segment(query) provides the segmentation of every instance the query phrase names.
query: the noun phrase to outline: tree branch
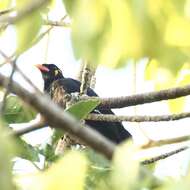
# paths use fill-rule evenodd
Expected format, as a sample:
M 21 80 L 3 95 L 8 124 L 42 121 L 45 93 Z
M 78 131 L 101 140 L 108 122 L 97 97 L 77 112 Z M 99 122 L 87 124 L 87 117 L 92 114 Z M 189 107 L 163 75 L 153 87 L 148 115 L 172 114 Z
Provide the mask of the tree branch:
M 57 21 L 45 20 L 44 23 L 44 25 L 48 25 L 56 27 L 70 27 L 71 25 L 72 24 L 61 21 Z
M 190 135 L 185 135 L 187 136 L 176 137 L 167 139 L 157 140 L 151 140 L 146 144 L 141 147 L 142 148 L 147 148 L 159 146 L 170 144 L 178 143 L 190 140 Z
M 46 125 L 45 121 L 41 121 L 41 119 L 39 122 L 32 124 L 20 129 L 14 130 L 12 134 L 16 136 L 20 136 L 25 134 L 36 130 L 41 128 L 45 127 L 45 123 Z
M 143 115 L 145 116 L 137 116 L 139 115 L 133 116 L 115 115 L 105 114 L 90 114 L 84 119 L 89 120 L 101 121 L 116 122 L 121 122 L 125 121 L 130 122 L 154 122 L 169 121 L 173 121 L 182 119 L 190 117 L 190 112 L 183 112 L 185 113 L 173 114 L 165 115 L 149 116 Z
M 3 14 L 7 14 L 14 11 L 16 9 L 12 8 L 8 8 L 10 9 L 1 10 L 0 12 L 0 16 L 5 15 Z
M 81 123 L 73 118 L 70 114 L 66 113 L 59 107 L 49 99 L 46 95 L 42 95 L 34 93 L 29 92 L 22 87 L 17 83 L 13 81 L 11 86 L 10 91 L 15 94 L 22 98 L 23 102 L 24 101 L 40 112 L 44 117 L 48 125 L 55 128 L 59 128 L 64 130 L 80 140 L 109 159 L 111 159 L 115 150 L 116 146 L 116 145 L 100 134 L 94 130 L 89 127 L 84 127 L 84 124 Z M 4 76 L 0 73 L 0 86 L 6 87 L 9 81 L 9 78 Z
M 187 146 L 180 148 L 176 150 L 163 154 L 156 157 L 155 157 L 142 161 L 141 164 L 146 165 L 154 163 L 157 161 L 168 158 L 169 157 L 181 152 L 190 148 Z
M 150 103 L 159 101 L 164 100 L 174 99 L 185 96 L 190 95 L 190 85 L 187 85 L 182 87 L 172 88 L 155 92 L 144 93 L 135 95 L 128 96 L 114 97 L 107 98 L 91 97 L 83 97 L 79 98 L 82 100 L 91 99 L 95 99 L 101 101 L 101 103 L 99 106 L 99 107 L 104 108 L 121 108 L 130 106 L 141 105 L 146 103 Z

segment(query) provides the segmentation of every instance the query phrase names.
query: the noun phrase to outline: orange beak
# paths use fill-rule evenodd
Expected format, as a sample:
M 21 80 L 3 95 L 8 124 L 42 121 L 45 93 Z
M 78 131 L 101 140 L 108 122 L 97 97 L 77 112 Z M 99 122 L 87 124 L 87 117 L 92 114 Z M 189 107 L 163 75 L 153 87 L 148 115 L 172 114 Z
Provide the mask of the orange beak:
M 35 65 L 40 71 L 45 72 L 49 72 L 49 69 L 46 67 L 40 64 L 37 64 Z

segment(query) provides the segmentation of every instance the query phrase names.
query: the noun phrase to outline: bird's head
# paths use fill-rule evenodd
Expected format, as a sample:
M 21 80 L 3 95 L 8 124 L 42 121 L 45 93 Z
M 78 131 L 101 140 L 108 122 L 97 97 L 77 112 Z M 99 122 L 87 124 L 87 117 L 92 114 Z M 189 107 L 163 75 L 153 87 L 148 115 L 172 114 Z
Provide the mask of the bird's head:
M 52 64 L 37 64 L 36 67 L 41 71 L 42 77 L 44 81 L 45 85 L 44 83 L 44 89 L 47 90 L 50 86 L 52 83 L 53 82 L 59 79 L 63 78 L 62 72 L 56 65 Z

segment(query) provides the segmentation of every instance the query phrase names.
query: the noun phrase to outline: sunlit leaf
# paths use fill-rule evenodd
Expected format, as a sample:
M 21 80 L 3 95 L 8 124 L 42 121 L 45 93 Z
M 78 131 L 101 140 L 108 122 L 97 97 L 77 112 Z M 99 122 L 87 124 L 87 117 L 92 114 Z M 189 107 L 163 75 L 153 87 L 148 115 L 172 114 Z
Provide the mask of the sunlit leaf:
M 106 28 L 105 21 L 109 22 L 110 21 L 106 18 L 107 8 L 105 5 L 104 1 L 100 0 L 90 0 L 92 1 L 84 0 L 78 0 L 73 9 L 73 13 L 72 32 L 72 44 L 73 42 L 75 56 L 78 58 L 84 58 L 89 61 L 93 63 L 98 59 L 99 48 L 100 48 L 102 44 L 101 40 L 104 32 Z
M 190 67 L 189 63 L 186 63 L 182 68 L 178 74 L 176 78 L 177 82 L 176 80 L 176 86 L 180 86 L 189 85 L 190 83 Z M 168 103 L 169 107 L 171 112 L 175 113 L 179 113 L 183 111 L 184 110 L 185 102 L 186 104 L 186 99 L 185 97 L 181 97 L 183 98 L 179 98 L 174 100 L 169 100 Z
M 16 151 L 15 152 L 16 148 L 15 142 L 13 142 L 13 139 L 11 139 L 3 128 L 3 126 L 0 126 L 0 174 L 1 178 L 0 183 L 0 188 L 3 190 L 15 190 L 15 187 L 12 180 L 12 171 L 11 160 Z
M 18 54 L 21 53 L 31 47 L 33 41 L 36 37 L 42 25 L 42 19 L 41 15 L 39 11 L 35 11 L 28 15 L 27 15 L 15 24 L 17 36 L 17 52 Z M 28 1 L 24 0 L 21 1 L 19 0 L 16 1 L 17 8 L 18 10 L 22 10 L 22 8 L 28 5 Z
M 18 184 L 28 190 L 34 190 L 32 189 L 39 190 L 82 190 L 84 189 L 84 185 L 87 169 L 87 161 L 83 154 L 80 152 L 71 152 L 67 154 L 63 157 L 63 158 L 56 163 L 55 163 L 48 169 L 44 172 L 42 172 L 33 176 L 28 176 L 19 178 L 17 181 Z
M 75 117 L 78 119 L 82 119 L 86 117 L 90 112 L 96 108 L 99 103 L 100 105 L 100 101 L 98 100 L 83 100 L 85 101 L 80 101 L 76 103 L 67 109 L 66 111 L 70 113 Z
M 36 112 L 32 110 L 33 109 L 29 107 L 22 102 L 18 97 L 14 96 L 8 96 L 6 99 L 5 110 L 4 108 L 3 119 L 8 123 L 22 123 L 30 121 L 35 118 L 36 114 Z
M 176 17 L 172 16 L 169 21 L 166 28 L 165 39 L 167 44 L 168 43 L 169 45 L 185 47 L 190 47 L 190 35 L 189 37 L 190 29 L 190 20 L 180 17 Z
M 0 10 L 3 10 L 9 8 L 10 5 L 12 1 L 10 0 L 4 0 L 0 1 Z
M 109 29 L 107 41 L 105 41 L 105 46 L 103 43 L 103 48 L 101 54 L 100 61 L 101 63 L 111 67 L 117 67 L 121 59 L 127 58 L 131 57 L 136 58 L 140 56 L 141 39 L 136 24 L 137 24 L 132 12 L 131 9 L 130 5 L 125 1 L 119 0 L 117 1 L 112 1 L 108 3 L 109 12 L 111 21 L 111 26 Z
M 154 80 L 155 74 L 157 72 L 158 66 L 159 64 L 157 60 L 154 59 L 150 61 L 147 66 L 145 72 L 145 79 L 148 80 Z
M 111 182 L 113 185 L 114 189 L 126 190 L 127 189 L 132 189 L 138 186 L 138 184 L 136 183 L 138 180 L 139 166 L 140 166 L 138 161 L 135 158 L 135 152 L 137 151 L 135 147 L 130 143 L 126 143 L 117 148 L 117 149 L 114 155 L 113 161 L 113 165 L 114 169 L 111 175 Z

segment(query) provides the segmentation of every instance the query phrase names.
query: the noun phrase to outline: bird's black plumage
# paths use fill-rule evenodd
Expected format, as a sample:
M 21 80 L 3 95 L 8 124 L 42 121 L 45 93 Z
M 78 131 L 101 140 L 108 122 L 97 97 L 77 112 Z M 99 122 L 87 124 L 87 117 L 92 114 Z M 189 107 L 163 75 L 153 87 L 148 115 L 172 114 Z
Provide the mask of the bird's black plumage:
M 58 67 L 53 64 L 45 64 L 38 66 L 42 74 L 42 76 L 44 80 L 44 91 L 45 91 L 50 94 L 53 98 L 55 90 L 51 91 L 52 86 L 54 86 L 54 88 L 58 88 L 62 89 L 62 95 L 65 91 L 65 93 L 72 93 L 79 92 L 81 83 L 78 81 L 71 78 L 64 78 L 61 71 Z M 93 128 L 109 139 L 116 143 L 119 143 L 131 137 L 127 130 L 125 130 L 121 122 L 115 122 L 97 121 L 87 120 L 85 123 Z M 109 109 L 98 109 L 93 111 L 93 112 L 103 114 L 115 114 Z M 87 88 L 87 95 L 90 96 L 98 96 L 91 88 Z

